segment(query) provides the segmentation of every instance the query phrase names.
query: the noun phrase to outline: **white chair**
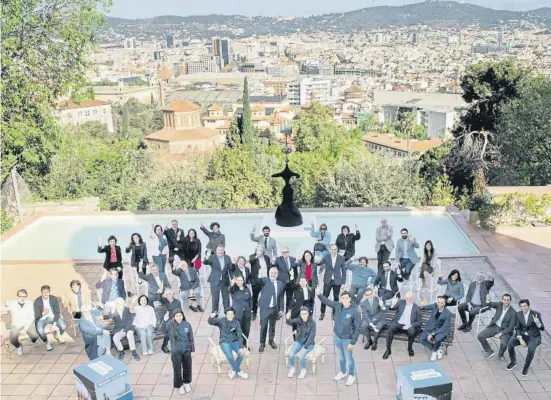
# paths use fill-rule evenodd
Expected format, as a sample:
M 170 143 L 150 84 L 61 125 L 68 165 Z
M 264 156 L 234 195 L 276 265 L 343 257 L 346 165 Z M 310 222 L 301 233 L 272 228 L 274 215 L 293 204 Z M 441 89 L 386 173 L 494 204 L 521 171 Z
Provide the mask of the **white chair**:
M 419 276 L 420 272 L 420 267 L 419 262 L 417 266 L 418 268 L 417 277 L 418 299 L 421 297 L 422 292 L 428 293 L 430 297 L 430 302 L 433 302 L 437 291 L 439 290 L 439 285 L 437 284 L 437 280 L 441 273 L 442 268 L 441 267 L 441 259 L 437 259 L 437 264 L 431 275 L 430 273 L 430 278 L 429 282 L 425 282 L 427 287 L 423 288 L 422 285 L 422 280 Z
M 314 374 L 316 371 L 317 360 L 321 355 L 322 364 L 324 364 L 325 349 L 322 343 L 326 340 L 325 336 L 321 341 L 314 345 L 314 349 L 306 355 L 306 360 L 312 363 L 312 370 Z M 291 335 L 285 338 L 285 355 L 286 365 L 288 365 L 288 355 L 291 347 L 294 340 L 293 335 L 297 333 L 294 331 Z
M 214 343 L 211 337 L 209 337 L 210 346 L 209 350 L 211 358 L 211 364 L 214 366 L 216 363 L 218 374 L 222 373 L 220 369 L 222 362 L 227 362 L 227 359 L 221 348 L 219 344 Z M 244 357 L 247 367 L 250 365 L 250 354 L 248 342 L 248 338 L 244 335 L 243 336 L 245 344 L 245 355 Z M 234 351 L 233 354 L 235 358 L 237 355 Z
M 418 281 L 417 277 L 418 279 L 419 271 L 418 273 L 419 267 L 419 263 L 415 264 L 412 270 L 408 279 L 401 283 L 399 281 L 398 283 L 400 290 L 406 293 L 409 291 L 415 291 L 415 289 L 419 287 Z M 398 267 L 396 268 L 400 268 L 400 265 L 399 261 L 395 261 L 394 264 Z
M 492 312 L 493 309 L 489 306 L 484 306 L 486 307 L 482 307 L 478 313 L 477 318 L 477 328 L 476 333 L 478 334 L 480 332 L 481 328 L 484 329 L 490 322 L 495 312 L 496 311 Z M 493 302 L 495 298 L 495 293 L 491 292 L 490 291 L 491 301 Z

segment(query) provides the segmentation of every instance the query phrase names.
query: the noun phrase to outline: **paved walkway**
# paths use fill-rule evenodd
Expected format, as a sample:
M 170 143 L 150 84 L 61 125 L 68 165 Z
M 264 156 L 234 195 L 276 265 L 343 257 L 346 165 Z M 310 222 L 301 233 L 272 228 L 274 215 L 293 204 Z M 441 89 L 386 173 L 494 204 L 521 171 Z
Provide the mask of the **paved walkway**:
M 332 323 L 329 318 L 318 324 L 318 338 L 326 337 L 326 350 L 325 365 L 320 365 L 317 373 L 312 375 L 310 365 L 306 379 L 288 378 L 283 346 L 284 337 L 290 335 L 290 328 L 281 322 L 277 324 L 276 341 L 280 347 L 276 351 L 268 347 L 261 356 L 258 352 L 259 323 L 254 321 L 251 334 L 253 350 L 248 380 L 236 379 L 230 380 L 227 375 L 227 364 L 223 364 L 222 375 L 217 375 L 216 368 L 211 365 L 208 352 L 210 335 L 217 341 L 218 331 L 207 324 L 207 314 L 189 313 L 188 318 L 195 330 L 196 351 L 193 360 L 193 392 L 189 395 L 181 395 L 172 389 L 172 367 L 169 357 L 161 352 L 157 342 L 156 353 L 137 362 L 130 359 L 128 352 L 125 361 L 129 366 L 135 398 L 152 400 L 169 398 L 178 399 L 270 400 L 345 399 L 396 400 L 396 370 L 399 366 L 428 360 L 429 353 L 419 344 L 414 345 L 416 356 L 411 358 L 407 355 L 405 342 L 395 341 L 390 360 L 382 360 L 384 340 L 380 341 L 378 351 L 365 351 L 359 342 L 354 349 L 357 366 L 357 384 L 347 388 L 343 382 L 334 383 L 332 379 L 336 372 L 336 361 L 332 344 Z M 468 334 L 457 332 L 456 339 L 448 354 L 439 363 L 453 381 L 453 399 L 532 400 L 551 399 L 551 353 L 548 338 L 540 359 L 534 361 L 530 377 L 521 377 L 519 367 L 513 372 L 505 371 L 505 365 L 484 360 L 474 330 Z M 57 346 L 49 354 L 41 344 L 23 357 L 14 355 L 9 360 L 3 355 L 1 365 L 1 399 L 44 399 L 65 400 L 76 398 L 72 369 L 87 360 L 80 334 L 74 344 Z M 465 283 L 474 278 L 476 271 L 493 272 L 493 268 L 484 257 L 444 260 L 443 267 L 444 274 L 455 268 L 461 269 Z M 77 271 L 91 282 L 101 275 L 101 266 L 77 265 Z M 498 296 L 510 289 L 498 275 L 493 290 Z M 522 366 L 524 350 L 519 350 L 519 363 Z

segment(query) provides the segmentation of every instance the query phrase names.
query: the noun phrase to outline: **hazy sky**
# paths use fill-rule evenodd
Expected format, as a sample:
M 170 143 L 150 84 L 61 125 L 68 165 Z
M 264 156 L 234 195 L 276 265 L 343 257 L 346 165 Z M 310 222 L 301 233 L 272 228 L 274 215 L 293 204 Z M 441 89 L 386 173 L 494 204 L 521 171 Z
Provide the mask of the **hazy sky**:
M 349 11 L 366 7 L 386 5 L 400 5 L 418 2 L 421 0 L 286 0 L 267 1 L 257 0 L 209 0 L 205 1 L 189 0 L 115 0 L 111 10 L 111 16 L 127 18 L 145 18 L 162 15 L 177 15 L 181 16 L 215 14 L 237 14 L 249 16 L 264 15 L 274 16 L 283 15 L 302 16 L 312 14 Z M 522 11 L 543 7 L 551 7 L 551 0 L 469 0 L 468 3 L 498 9 L 504 9 Z

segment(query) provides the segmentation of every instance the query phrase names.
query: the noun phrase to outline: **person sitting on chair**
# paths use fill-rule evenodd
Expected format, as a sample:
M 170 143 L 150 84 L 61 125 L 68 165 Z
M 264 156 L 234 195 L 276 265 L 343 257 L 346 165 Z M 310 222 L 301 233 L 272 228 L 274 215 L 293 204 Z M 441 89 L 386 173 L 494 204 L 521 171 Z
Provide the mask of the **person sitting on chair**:
M 522 299 L 519 303 L 521 311 L 516 313 L 516 322 L 514 335 L 510 340 L 508 344 L 508 351 L 510 358 L 510 362 L 505 369 L 512 370 L 516 365 L 516 356 L 515 347 L 519 345 L 529 348 L 527 354 L 522 372 L 522 376 L 528 376 L 530 366 L 535 354 L 536 350 L 542 343 L 541 333 L 545 330 L 541 315 L 538 311 L 531 310 L 529 299 Z
M 368 287 L 365 292 L 365 297 L 361 304 L 362 315 L 363 317 L 361 326 L 361 330 L 367 338 L 368 340 L 364 347 L 365 351 L 371 347 L 374 352 L 377 348 L 377 342 L 382 329 L 386 328 L 386 320 L 384 311 L 386 308 L 383 301 L 375 295 L 376 289 Z M 374 339 L 371 338 L 371 331 L 374 331 Z
M 303 379 L 306 375 L 306 356 L 315 348 L 316 325 L 315 321 L 311 318 L 311 311 L 306 307 L 302 307 L 300 310 L 300 317 L 291 319 L 291 310 L 286 315 L 286 323 L 292 326 L 296 331 L 295 338 L 296 338 L 289 350 L 288 357 L 290 368 L 288 375 L 289 379 L 293 377 L 295 372 L 295 357 L 298 357 L 300 362 L 301 368 L 299 379 Z
M 368 257 L 360 257 L 358 258 L 354 257 L 345 262 L 346 268 L 352 272 L 352 280 L 349 293 L 355 303 L 359 305 L 362 300 L 367 287 L 372 281 L 374 281 L 378 274 L 368 266 Z M 354 262 L 358 260 L 358 263 Z
M 500 340 L 500 346 L 496 362 L 501 362 L 509 341 L 513 334 L 516 322 L 516 312 L 511 305 L 511 295 L 505 293 L 502 297 L 501 302 L 491 302 L 491 295 L 486 295 L 486 305 L 496 310 L 496 311 L 490 323 L 479 333 L 477 337 L 485 352 L 485 359 L 491 358 L 495 353 L 486 339 L 493 337 Z
M 248 374 L 241 370 L 241 364 L 245 356 L 246 350 L 244 346 L 242 330 L 239 321 L 235 317 L 235 310 L 230 306 L 226 311 L 226 318 L 216 318 L 217 313 L 210 313 L 208 320 L 208 324 L 219 327 L 220 333 L 219 345 L 231 366 L 229 373 L 229 378 L 233 379 L 236 375 L 244 379 L 248 379 Z M 237 353 L 237 359 L 234 359 L 233 352 Z
M 82 314 L 79 323 L 79 328 L 82 334 L 85 346 L 85 351 L 89 359 L 93 360 L 105 354 L 111 355 L 110 346 L 111 348 L 111 339 L 109 331 L 103 326 L 99 318 L 102 313 L 100 309 L 93 309 L 90 304 L 83 304 L 81 310 Z
M 34 303 L 34 311 L 36 322 L 36 330 L 39 336 L 46 345 L 47 350 L 50 351 L 53 349 L 52 344 L 47 337 L 47 326 L 50 326 L 49 333 L 51 333 L 58 342 L 64 343 L 64 341 L 61 337 L 64 333 L 66 329 L 66 324 L 60 313 L 60 309 L 58 301 L 56 297 L 50 295 L 50 285 L 43 285 L 41 288 L 41 296 L 36 299 Z
M 68 309 L 71 313 L 74 319 L 79 319 L 81 316 L 81 307 L 85 304 L 90 304 L 90 296 L 85 293 L 82 293 L 80 280 L 72 280 L 70 283 L 70 290 L 66 298 L 62 297 L 62 303 L 64 307 Z
M 28 335 L 33 344 L 37 341 L 39 337 L 36 330 L 34 309 L 33 304 L 27 297 L 28 295 L 26 289 L 20 289 L 17 293 L 17 300 L 7 301 L 6 307 L 10 314 L 11 318 L 11 328 L 9 332 L 9 338 L 10 342 L 17 350 L 17 354 L 21 357 L 23 354 L 23 346 L 19 340 L 19 336 L 24 333 Z
M 418 305 L 414 303 L 412 291 L 405 294 L 405 300 L 398 300 L 397 293 L 393 299 L 393 304 L 389 309 L 397 310 L 395 315 L 388 327 L 387 334 L 387 348 L 383 356 L 383 359 L 387 359 L 391 354 L 391 348 L 395 332 L 406 332 L 408 337 L 408 353 L 410 357 L 414 357 L 413 343 L 417 334 L 421 331 L 422 317 L 421 311 Z
M 328 229 L 326 224 L 322 223 L 319 228 L 319 231 L 316 231 L 313 222 L 311 222 L 311 236 L 316 239 L 316 245 L 320 245 L 321 252 L 322 250 L 322 256 L 324 257 L 329 255 L 329 249 L 331 242 L 331 234 L 327 231 Z
M 185 310 L 189 309 L 195 312 L 203 312 L 204 310 L 200 303 L 201 301 L 201 290 L 199 276 L 197 270 L 191 266 L 191 269 L 186 261 L 181 261 L 176 269 L 172 269 L 172 273 L 176 276 L 178 276 L 180 281 L 180 296 L 184 311 Z M 190 304 L 188 296 L 191 290 L 194 295 L 196 306 Z
M 104 309 L 104 319 L 110 319 L 114 320 L 113 334 L 113 342 L 119 352 L 118 359 L 123 360 L 125 353 L 121 340 L 126 337 L 128 341 L 129 348 L 132 353 L 133 358 L 137 361 L 141 359 L 136 351 L 135 338 L 134 331 L 135 333 L 135 328 L 133 325 L 133 317 L 129 309 L 125 304 L 125 300 L 121 298 L 117 298 L 115 301 L 115 306 L 113 310 L 108 310 Z
M 400 269 L 395 266 L 391 266 L 389 261 L 383 263 L 383 271 L 378 274 L 375 279 L 373 283 L 374 287 L 378 287 L 378 295 L 384 302 L 391 299 L 395 296 L 400 297 L 399 290 L 397 282 L 403 282 L 403 278 Z
M 101 297 L 101 303 L 105 304 L 108 302 L 112 302 L 118 298 L 126 299 L 127 295 L 125 288 L 124 280 L 119 278 L 119 274 L 116 268 L 112 268 L 111 270 L 103 272 L 101 280 L 96 283 L 96 288 L 102 290 Z M 108 279 L 108 272 L 110 277 Z
M 149 267 L 151 272 L 146 275 L 141 271 L 138 272 L 139 278 L 145 280 L 148 284 L 148 295 L 149 305 L 153 306 L 155 301 L 159 301 L 160 302 L 165 289 L 170 289 L 171 287 L 166 274 L 159 272 L 159 267 L 155 264 L 153 264 Z
M 408 229 L 404 228 L 401 231 L 401 238 L 398 239 L 396 243 L 395 254 L 395 259 L 397 263 L 399 263 L 403 278 L 406 280 L 408 280 L 413 269 L 419 258 L 415 250 L 419 245 L 413 235 L 409 234 Z
M 489 308 L 484 306 L 486 297 L 494 283 L 494 279 L 489 276 L 487 280 L 486 280 L 483 272 L 477 272 L 475 281 L 470 284 L 468 289 L 465 303 L 461 303 L 458 307 L 458 312 L 462 321 L 462 325 L 457 329 L 466 332 L 470 331 L 475 318 L 478 313 L 487 311 Z M 469 317 L 467 322 L 467 312 Z
M 431 240 L 427 240 L 424 246 L 420 262 L 420 272 L 419 277 L 422 281 L 422 288 L 427 288 L 427 283 L 431 277 L 437 265 L 438 261 L 438 254 L 434 248 Z
M 461 275 L 458 269 L 453 269 L 449 274 L 447 278 L 444 278 L 442 274 L 437 280 L 437 284 L 446 286 L 445 294 L 443 296 L 446 300 L 446 306 L 456 306 L 459 301 L 464 297 L 464 287 L 461 281 Z
M 431 315 L 428 321 L 426 322 L 420 335 L 420 342 L 427 348 L 432 351 L 430 361 L 440 360 L 442 357 L 442 352 L 440 349 L 441 344 L 447 337 L 449 329 L 451 325 L 451 312 L 446 307 L 446 299 L 442 296 L 438 296 L 437 302 L 433 304 L 425 305 L 424 301 L 421 302 L 421 309 L 430 310 L 432 311 Z

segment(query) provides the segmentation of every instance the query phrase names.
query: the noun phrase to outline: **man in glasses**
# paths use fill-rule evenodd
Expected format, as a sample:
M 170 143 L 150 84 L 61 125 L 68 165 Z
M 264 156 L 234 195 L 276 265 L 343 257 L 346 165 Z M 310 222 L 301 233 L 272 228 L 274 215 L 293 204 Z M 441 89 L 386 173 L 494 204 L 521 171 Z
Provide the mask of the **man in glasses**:
M 34 344 L 39 338 L 35 325 L 35 320 L 33 303 L 27 299 L 27 291 L 24 289 L 20 289 L 17 293 L 17 300 L 7 301 L 6 307 L 11 316 L 11 327 L 9 335 L 9 339 L 11 343 L 17 350 L 17 355 L 22 356 L 23 354 L 23 347 L 19 340 L 20 335 L 26 333 Z
M 382 300 L 377 297 L 375 291 L 377 290 L 368 287 L 365 292 L 364 300 L 361 303 L 362 316 L 361 331 L 367 338 L 367 342 L 364 346 L 365 351 L 371 347 L 374 352 L 377 348 L 377 342 L 382 329 L 386 326 L 386 322 L 384 310 L 386 309 Z M 371 332 L 374 332 L 374 338 L 371 337 Z
M 324 257 L 323 262 L 324 269 L 323 288 L 323 296 L 328 297 L 332 290 L 333 293 L 333 299 L 338 302 L 341 289 L 343 289 L 346 283 L 346 269 L 344 257 L 338 254 L 338 247 L 333 243 L 330 247 L 330 255 Z M 320 309 L 319 321 L 323 320 L 325 315 L 326 304 L 322 303 Z M 333 318 L 335 314 L 335 310 L 333 308 Z
M 290 254 L 289 248 L 286 247 L 282 249 L 282 255 L 277 258 L 275 264 L 278 270 L 278 280 L 284 284 L 285 296 L 286 297 L 285 310 L 287 313 L 290 310 L 292 297 L 294 291 L 297 286 L 298 274 L 296 259 L 295 257 L 290 257 L 289 252 Z

